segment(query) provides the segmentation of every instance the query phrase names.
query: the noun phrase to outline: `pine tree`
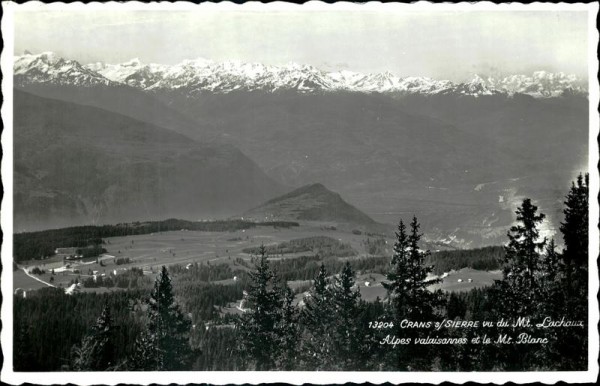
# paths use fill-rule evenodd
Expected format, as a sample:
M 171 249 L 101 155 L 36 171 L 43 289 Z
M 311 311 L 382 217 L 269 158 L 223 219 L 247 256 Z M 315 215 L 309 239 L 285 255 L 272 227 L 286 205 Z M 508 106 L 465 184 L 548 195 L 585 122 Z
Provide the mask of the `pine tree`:
M 249 309 L 242 317 L 238 324 L 242 344 L 241 348 L 242 354 L 248 362 L 253 363 L 255 370 L 262 371 L 276 368 L 276 360 L 279 356 L 280 340 L 277 329 L 281 316 L 282 301 L 281 296 L 281 290 L 278 286 L 277 279 L 269 264 L 265 246 L 261 245 L 259 252 L 259 256 L 256 260 L 255 271 L 249 274 L 251 282 L 247 298 Z
M 157 340 L 154 335 L 149 332 L 147 328 L 141 331 L 135 342 L 134 352 L 128 364 L 129 370 L 138 371 L 155 371 L 159 366 L 159 360 L 157 350 Z
M 562 269 L 563 275 L 563 283 L 566 293 L 567 302 L 565 312 L 582 319 L 587 319 L 588 279 L 588 250 L 589 238 L 588 234 L 589 218 L 588 198 L 589 194 L 589 173 L 584 177 L 580 174 L 577 179 L 577 183 L 573 183 L 565 201 L 565 219 L 560 228 L 563 235 L 565 247 L 562 256 L 563 265 Z
M 540 266 L 541 275 L 540 284 L 543 293 L 542 297 L 546 299 L 550 298 L 554 299 L 554 293 L 556 290 L 556 285 L 559 278 L 560 270 L 560 256 L 557 252 L 554 237 L 546 244 L 545 252 L 541 259 Z
M 564 203 L 566 207 L 563 212 L 565 216 L 563 224 L 561 223 L 560 229 L 563 234 L 565 247 L 563 255 L 566 264 L 581 267 L 587 267 L 588 261 L 588 245 L 589 207 L 589 174 L 585 173 L 585 177 L 580 174 L 577 179 L 577 183 L 573 183 Z
M 399 321 L 405 318 L 410 318 L 414 320 L 420 320 L 434 315 L 434 309 L 440 305 L 442 301 L 441 294 L 428 292 L 427 287 L 440 281 L 437 279 L 427 279 L 428 275 L 433 271 L 433 266 L 424 266 L 425 258 L 429 255 L 429 251 L 422 252 L 419 248 L 419 243 L 422 236 L 419 232 L 419 225 L 415 216 L 411 224 L 411 234 L 407 236 L 405 224 L 401 220 L 396 234 L 397 240 L 394 246 L 394 252 L 391 263 L 391 268 L 387 275 L 387 283 L 383 283 L 389 294 L 389 298 L 395 315 L 395 319 Z
M 298 360 L 298 341 L 300 337 L 300 333 L 298 324 L 299 314 L 298 309 L 294 304 L 294 294 L 290 287 L 286 284 L 282 290 L 282 296 L 283 302 L 280 319 L 276 328 L 276 330 L 280 338 L 281 355 L 276 366 L 281 370 L 290 371 L 296 368 Z
M 357 336 L 356 341 L 358 345 L 356 359 L 359 363 L 355 370 L 366 371 L 380 371 L 386 369 L 386 357 L 387 351 L 383 349 L 380 343 L 388 333 L 387 329 L 370 328 L 369 323 L 384 322 L 388 321 L 386 313 L 386 305 L 378 295 L 373 302 L 360 301 L 358 306 L 360 311 L 356 323 L 357 327 Z
M 110 370 L 115 362 L 114 329 L 109 307 L 106 305 L 96 323 L 92 328 L 92 332 L 83 338 L 80 346 L 74 348 L 73 352 L 72 369 L 78 371 L 99 371 Z
M 332 355 L 334 348 L 333 328 L 335 319 L 334 309 L 332 299 L 333 295 L 328 278 L 328 273 L 323 263 L 322 263 L 308 296 L 304 298 L 305 306 L 301 313 L 301 319 L 305 329 L 305 335 L 303 338 L 303 348 L 302 348 L 304 367 L 311 370 L 332 370 L 334 365 L 334 359 Z
M 360 294 L 358 288 L 355 288 L 355 274 L 349 261 L 344 264 L 341 274 L 335 279 L 332 296 L 335 314 L 335 328 L 334 333 L 335 353 L 336 361 L 342 370 L 357 370 L 364 364 L 360 362 L 361 339 L 362 332 L 357 323 L 360 319 L 360 306 L 359 308 Z
M 539 316 L 541 311 L 540 303 L 544 302 L 542 286 L 544 281 L 542 268 L 543 264 L 542 254 L 547 242 L 545 238 L 540 240 L 539 227 L 546 215 L 537 212 L 538 208 L 527 197 L 516 211 L 517 225 L 512 226 L 507 234 L 509 241 L 505 248 L 505 254 L 503 270 L 503 279 L 496 282 L 493 291 L 497 317 L 507 320 L 512 326 L 501 331 L 515 337 L 522 333 L 532 333 L 527 328 L 514 324 L 519 318 L 529 318 L 533 324 Z M 539 348 L 532 345 L 515 345 L 503 345 L 498 351 L 498 357 L 497 364 L 506 370 L 513 371 L 535 368 L 540 365 L 539 354 Z
M 407 275 L 410 269 L 410 265 L 408 249 L 408 237 L 406 233 L 406 228 L 402 220 L 400 220 L 396 234 L 396 241 L 394 245 L 393 254 L 391 262 L 391 268 L 386 277 L 388 281 L 382 283 L 384 287 L 388 292 L 388 298 L 391 303 L 395 316 L 396 321 L 402 318 L 407 314 L 406 304 L 407 306 L 406 296 L 408 292 L 408 279 Z
M 167 270 L 164 265 L 155 282 L 148 304 L 147 316 L 148 320 L 146 328 L 138 339 L 136 346 L 136 350 L 133 360 L 134 370 L 159 371 L 190 370 L 193 353 L 189 343 L 189 336 L 191 321 L 185 317 L 175 301 L 171 281 Z
M 433 273 L 434 266 L 425 266 L 425 259 L 430 255 L 430 251 L 420 251 L 419 244 L 423 234 L 419 234 L 420 225 L 414 216 L 411 225 L 411 233 L 409 237 L 410 253 L 409 251 L 410 267 L 410 287 L 411 309 L 412 307 L 411 317 L 417 320 L 432 320 L 437 308 L 443 305 L 445 299 L 441 292 L 431 292 L 426 288 L 441 281 L 439 279 L 428 279 L 428 276 Z
M 556 291 L 560 296 L 555 296 L 552 303 L 556 306 L 555 317 L 567 316 L 570 320 L 582 320 L 587 328 L 588 324 L 588 249 L 589 238 L 588 234 L 589 218 L 589 173 L 584 176 L 580 174 L 576 182 L 572 184 L 566 198 L 564 213 L 565 217 L 560 229 L 563 235 L 564 243 L 564 249 L 561 258 L 559 282 L 560 291 Z M 588 336 L 586 328 L 578 329 L 558 329 L 556 338 L 548 348 L 558 363 L 558 368 L 562 370 L 580 370 L 585 369 L 587 358 Z
M 456 293 L 452 291 L 449 295 L 447 305 L 447 318 L 452 320 L 457 318 L 460 320 L 464 319 L 467 309 L 466 303 L 463 298 Z
M 539 278 L 540 274 L 541 252 L 546 244 L 546 238 L 540 241 L 538 226 L 546 216 L 541 213 L 537 215 L 537 208 L 527 197 L 516 211 L 518 224 L 511 227 L 507 235 L 509 242 L 505 249 L 506 253 L 504 258 L 503 277 L 500 291 L 504 307 L 503 311 L 511 318 L 524 317 L 533 317 L 540 297 Z
M 554 321 L 560 318 L 565 309 L 565 305 L 568 300 L 565 296 L 562 279 L 564 265 L 561 262 L 561 256 L 557 253 L 554 239 L 552 238 L 546 246 L 544 255 L 542 256 L 540 265 L 539 288 L 540 293 L 539 296 L 542 301 L 537 302 L 538 306 L 538 310 L 537 314 L 533 316 L 540 321 L 547 317 L 551 317 Z M 544 365 L 551 364 L 548 370 L 558 370 L 565 354 L 565 348 L 571 345 L 572 338 L 571 333 L 566 329 L 548 329 L 543 332 L 550 342 L 541 346 L 539 356 L 541 365 L 537 365 L 542 369 Z
M 401 220 L 396 233 L 397 240 L 394 246 L 394 252 L 391 262 L 391 268 L 387 275 L 388 282 L 383 284 L 388 292 L 396 336 L 400 337 L 409 338 L 413 340 L 427 333 L 427 329 L 400 329 L 400 323 L 404 318 L 413 321 L 433 322 L 438 318 L 437 309 L 443 305 L 444 301 L 443 295 L 440 291 L 432 292 L 426 288 L 436 283 L 440 279 L 428 279 L 428 275 L 433 272 L 433 266 L 426 266 L 424 262 L 430 251 L 420 251 L 419 244 L 422 236 L 419 232 L 420 226 L 416 217 L 412 218 L 410 234 L 407 234 L 405 224 Z M 402 348 L 395 348 L 390 358 L 394 360 L 393 367 L 397 369 L 412 370 L 427 370 L 432 362 L 427 345 L 413 345 Z

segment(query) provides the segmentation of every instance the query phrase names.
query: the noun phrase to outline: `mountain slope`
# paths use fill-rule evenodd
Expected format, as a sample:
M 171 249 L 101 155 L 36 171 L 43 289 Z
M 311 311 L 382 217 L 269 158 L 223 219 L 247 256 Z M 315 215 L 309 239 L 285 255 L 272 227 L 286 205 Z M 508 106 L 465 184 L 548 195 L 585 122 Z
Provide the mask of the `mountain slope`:
M 290 220 L 319 221 L 339 223 L 365 227 L 372 227 L 378 224 L 373 219 L 353 206 L 344 201 L 340 195 L 329 190 L 319 182 L 314 184 L 307 185 L 280 196 L 267 201 L 263 204 L 245 213 L 244 216 L 261 220 L 265 219 Z
M 14 84 L 15 88 L 43 97 L 61 100 L 100 108 L 121 114 L 187 135 L 197 133 L 202 130 L 198 122 L 175 110 L 146 91 L 133 87 L 118 81 L 113 81 L 92 70 L 82 66 L 76 61 L 63 59 L 52 53 L 45 53 L 37 55 L 25 55 L 16 58 L 14 66 Z M 202 141 L 211 140 L 203 137 Z
M 234 147 L 202 144 L 166 129 L 100 109 L 41 97 L 15 90 L 14 105 L 15 229 L 19 231 L 88 223 L 103 223 L 172 217 L 192 219 L 210 215 L 229 215 L 265 200 L 275 192 L 283 192 L 282 187 L 269 178 L 249 159 Z
M 486 175 L 509 175 L 516 170 L 521 156 L 503 148 L 482 146 L 481 136 L 476 133 L 467 133 L 453 125 L 399 108 L 398 103 L 388 96 L 378 94 L 342 93 L 308 95 L 291 92 L 277 94 L 237 92 L 223 95 L 206 95 L 196 101 L 175 99 L 177 108 L 193 117 L 207 122 L 205 129 L 214 130 L 211 134 L 240 148 L 260 165 L 268 174 L 290 186 L 300 186 L 316 181 L 326 181 L 331 188 L 346 195 L 347 189 L 365 189 L 378 192 L 385 188 L 408 188 L 407 184 L 418 182 L 435 186 L 443 183 L 477 179 L 478 168 L 472 168 L 474 162 L 486 168 L 480 172 Z
M 399 108 L 421 115 L 431 117 L 455 126 L 461 128 L 464 132 L 480 136 L 483 143 L 513 150 L 516 154 L 524 154 L 523 161 L 530 173 L 546 171 L 549 164 L 554 164 L 561 168 L 578 166 L 587 162 L 588 118 L 588 102 L 586 97 L 571 95 L 545 99 L 538 99 L 525 95 L 520 95 L 509 98 L 498 95 L 492 95 L 474 99 L 465 98 L 457 100 L 451 96 L 423 96 L 412 95 L 397 98 Z
M 269 175 L 290 186 L 300 186 L 316 181 L 323 181 L 378 221 L 392 223 L 417 215 L 426 230 L 457 245 L 471 247 L 501 243 L 505 238 L 506 230 L 514 220 L 514 211 L 524 197 L 533 197 L 548 216 L 546 223 L 548 229 L 556 229 L 561 219 L 560 206 L 570 180 L 586 168 L 588 136 L 587 99 L 576 96 L 542 99 L 525 96 L 485 95 L 477 98 L 448 95 L 424 96 L 399 96 L 340 92 L 323 94 L 234 92 L 227 94 L 204 95 L 194 100 L 169 97 L 182 112 L 202 118 L 215 133 L 244 151 Z

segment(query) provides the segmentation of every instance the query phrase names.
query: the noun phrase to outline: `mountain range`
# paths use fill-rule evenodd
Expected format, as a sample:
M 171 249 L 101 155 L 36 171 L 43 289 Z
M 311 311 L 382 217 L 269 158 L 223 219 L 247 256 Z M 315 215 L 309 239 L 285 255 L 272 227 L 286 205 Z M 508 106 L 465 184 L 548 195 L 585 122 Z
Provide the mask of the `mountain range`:
M 117 65 L 98 63 L 86 65 L 48 53 L 15 57 L 14 88 L 51 100 L 65 102 L 63 114 L 86 107 L 104 111 L 93 124 L 82 113 L 70 118 L 105 135 L 103 151 L 122 147 L 120 136 L 113 133 L 114 115 L 156 128 L 203 148 L 230 150 L 235 157 L 226 157 L 231 179 L 241 179 L 235 189 L 222 180 L 187 176 L 195 182 L 181 185 L 195 193 L 200 185 L 217 192 L 203 205 L 190 192 L 175 209 L 158 202 L 170 215 L 190 219 L 180 213 L 189 205 L 194 216 L 240 213 L 293 188 L 322 182 L 377 221 L 391 223 L 417 215 L 431 238 L 459 246 L 477 246 L 501 243 L 514 217 L 514 211 L 522 197 L 531 197 L 548 216 L 546 226 L 549 232 L 557 228 L 564 194 L 576 173 L 586 170 L 588 146 L 588 100 L 585 88 L 575 76 L 542 72 L 498 80 L 477 77 L 471 82 L 455 83 L 424 78 L 399 78 L 389 73 L 367 75 L 345 72 L 322 72 L 313 67 L 293 64 L 279 67 L 256 64 L 194 60 L 175 65 L 145 65 L 136 60 Z M 35 211 L 51 206 L 51 199 L 28 210 L 29 200 L 38 200 L 36 191 L 53 191 L 47 178 L 29 193 L 24 189 L 21 209 L 35 223 Z M 43 173 L 54 164 L 61 164 L 61 152 L 56 152 L 28 167 L 29 173 Z M 105 202 L 104 209 L 113 203 L 92 195 L 92 189 L 78 193 L 82 202 Z M 146 165 L 162 170 L 164 152 L 158 152 Z M 143 197 L 132 190 L 119 195 L 125 201 L 139 203 Z M 146 220 L 145 212 L 138 209 L 120 221 Z M 198 167 L 191 157 L 178 164 L 185 170 Z M 56 179 L 69 180 L 75 174 L 54 172 Z M 117 159 L 125 165 L 132 163 L 123 151 Z M 241 164 L 250 164 L 254 177 L 247 176 Z M 42 117 L 50 123 L 58 117 L 46 114 Z M 116 127 L 128 131 L 129 123 Z M 147 195 L 152 195 L 150 185 L 145 185 Z M 82 146 L 91 143 L 81 136 Z M 137 146 L 159 146 L 141 142 Z M 26 145 L 19 149 L 28 156 Z M 181 184 L 175 177 L 168 183 Z M 21 102 L 15 99 L 15 112 Z
M 93 107 L 40 97 L 15 89 L 14 96 L 14 230 L 33 230 L 83 224 L 100 224 L 120 222 L 130 219 L 162 219 L 172 216 L 196 219 L 211 215 L 220 216 L 238 213 L 286 190 L 283 186 L 265 175 L 253 162 L 232 146 L 201 143 L 166 129 L 122 115 Z
M 503 94 L 525 94 L 537 97 L 554 97 L 566 93 L 587 93 L 584 81 L 575 76 L 558 72 L 537 71 L 530 75 L 517 74 L 501 77 L 483 77 L 475 74 L 471 80 L 460 83 L 415 76 L 401 77 L 389 72 L 364 74 L 350 71 L 327 72 L 310 65 L 291 63 L 281 66 L 233 61 L 217 62 L 201 58 L 192 60 L 186 60 L 174 65 L 143 63 L 137 58 L 117 65 L 100 62 L 83 65 L 76 61 L 62 58 L 51 52 L 36 55 L 30 54 L 15 57 L 15 83 L 30 82 L 78 85 L 82 86 L 124 84 L 146 91 L 176 91 L 190 97 L 205 93 L 228 93 L 236 91 L 260 91 L 273 92 L 288 90 L 306 93 L 347 91 L 352 92 L 376 93 L 425 94 L 431 95 L 448 94 L 469 95 L 473 96 Z

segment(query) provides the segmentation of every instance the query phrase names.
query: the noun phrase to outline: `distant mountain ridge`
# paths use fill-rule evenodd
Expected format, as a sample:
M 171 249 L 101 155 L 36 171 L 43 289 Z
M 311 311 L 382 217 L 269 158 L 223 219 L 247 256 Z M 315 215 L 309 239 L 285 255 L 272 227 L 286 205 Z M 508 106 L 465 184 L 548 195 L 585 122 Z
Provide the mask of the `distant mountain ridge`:
M 334 92 L 339 91 L 369 93 L 387 93 L 437 95 L 452 94 L 468 96 L 527 94 L 538 98 L 557 97 L 566 93 L 587 94 L 586 84 L 575 75 L 537 71 L 530 75 L 517 74 L 498 78 L 475 75 L 470 81 L 458 83 L 447 80 L 437 80 L 425 77 L 400 77 L 390 72 L 365 74 L 349 71 L 325 72 L 313 66 L 293 63 L 278 66 L 232 61 L 216 62 L 205 59 L 186 60 L 174 65 L 144 64 L 138 58 L 119 64 L 108 64 L 100 62 L 83 65 L 73 60 L 62 59 L 49 52 L 36 55 L 28 54 L 15 57 L 15 83 L 22 84 L 46 82 L 61 84 L 91 85 L 101 83 L 109 85 L 113 83 L 126 85 L 149 92 L 175 91 L 191 97 L 204 93 L 228 93 L 236 91 L 260 91 L 273 92 L 291 90 L 303 93 Z
M 319 182 L 301 187 L 283 195 L 270 199 L 258 207 L 244 213 L 244 217 L 263 221 L 270 220 L 295 220 L 314 221 L 333 222 L 339 224 L 348 224 L 369 228 L 379 224 L 360 210 L 346 202 L 339 194 L 331 191 Z
M 16 57 L 14 63 L 14 84 L 17 86 L 40 83 L 49 83 L 57 85 L 90 86 L 95 86 L 99 85 L 108 86 L 118 86 L 118 83 L 111 80 L 93 70 L 91 70 L 74 60 L 69 60 L 58 56 L 52 52 L 45 52 L 37 55 L 27 54 Z
M 173 217 L 195 220 L 212 216 L 230 215 L 262 202 L 274 193 L 286 191 L 282 186 L 265 175 L 256 164 L 233 146 L 201 143 L 167 129 L 98 108 L 45 98 L 14 90 L 14 196 L 15 230 L 20 231 L 88 224 L 102 224 Z

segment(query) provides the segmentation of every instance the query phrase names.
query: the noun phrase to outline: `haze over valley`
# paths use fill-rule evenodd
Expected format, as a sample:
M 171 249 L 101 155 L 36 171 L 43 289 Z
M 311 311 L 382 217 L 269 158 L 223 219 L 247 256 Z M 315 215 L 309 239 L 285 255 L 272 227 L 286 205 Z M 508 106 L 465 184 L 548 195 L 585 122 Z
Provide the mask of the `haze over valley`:
M 503 237 L 521 197 L 532 196 L 549 217 L 548 232 L 552 233 L 558 224 L 564 188 L 587 163 L 587 101 L 585 83 L 575 76 L 542 72 L 497 78 L 477 76 L 463 83 L 416 77 L 401 77 L 390 73 L 364 74 L 345 71 L 328 72 L 306 65 L 271 66 L 254 63 L 190 60 L 174 65 L 145 64 L 136 59 L 122 64 L 83 64 L 48 52 L 15 56 L 15 166 L 16 230 L 33 230 L 67 225 L 96 224 L 174 217 L 192 219 L 237 217 L 261 202 L 304 185 L 320 182 L 381 223 L 395 224 L 400 217 L 419 215 L 429 238 L 458 248 L 497 244 Z M 42 134 L 51 146 L 44 152 L 24 151 L 35 148 Z

